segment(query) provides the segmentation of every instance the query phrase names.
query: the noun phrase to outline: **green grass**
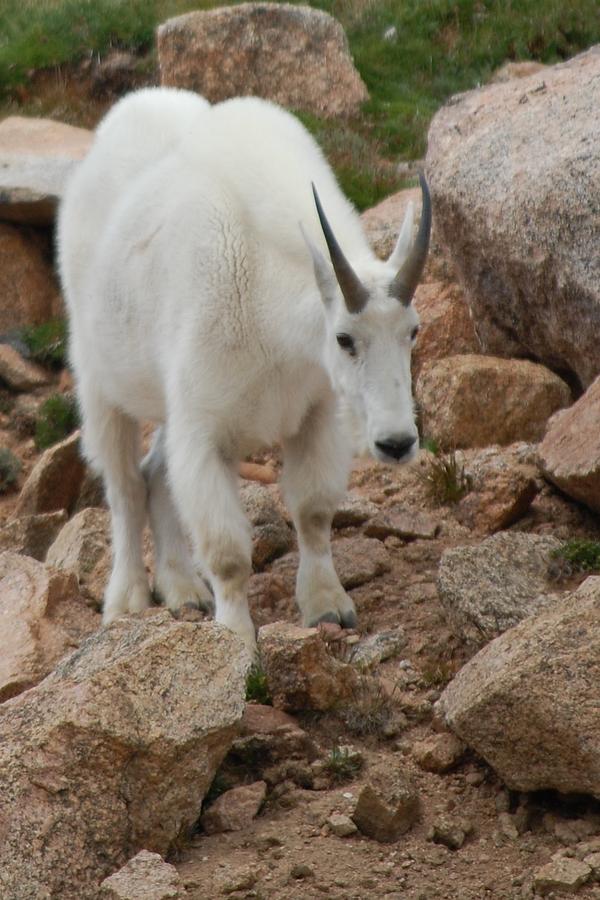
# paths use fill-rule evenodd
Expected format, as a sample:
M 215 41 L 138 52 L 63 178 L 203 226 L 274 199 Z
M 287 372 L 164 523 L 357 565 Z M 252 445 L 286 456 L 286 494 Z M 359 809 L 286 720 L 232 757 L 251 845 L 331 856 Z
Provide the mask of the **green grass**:
M 28 349 L 32 359 L 41 364 L 53 368 L 60 368 L 65 366 L 67 362 L 67 322 L 62 319 L 55 319 L 36 326 L 29 327 L 22 332 L 22 338 Z
M 600 571 L 600 543 L 589 539 L 572 539 L 565 542 L 562 546 L 552 553 L 552 558 L 564 562 L 570 573 L 596 572 Z
M 343 188 L 361 209 L 400 187 L 392 166 L 400 159 L 415 159 L 424 155 L 428 125 L 433 115 L 451 94 L 482 84 L 506 60 L 536 59 L 549 64 L 566 58 L 600 41 L 600 4 L 595 0 L 462 0 L 315 0 L 310 4 L 334 14 L 345 26 L 354 60 L 371 94 L 360 115 L 346 123 L 332 123 L 312 118 L 307 122 L 329 151 Z M 155 26 L 166 18 L 190 10 L 228 4 L 225 0 L 2 0 L 0 7 L 0 93 L 8 97 L 16 86 L 27 82 L 30 70 L 64 65 L 117 47 L 143 54 L 153 50 Z M 384 34 L 394 28 L 395 38 L 385 40 Z
M 336 745 L 332 749 L 329 755 L 324 762 L 324 768 L 333 783 L 338 784 L 353 780 L 363 768 L 364 761 L 361 755 L 347 746 L 340 746 Z
M 272 701 L 270 696 L 266 674 L 259 665 L 255 663 L 251 668 L 247 676 L 246 689 L 246 701 L 251 701 L 265 705 L 272 705 Z
M 0 448 L 0 494 L 6 492 L 17 485 L 18 477 L 21 471 L 21 464 L 17 457 L 7 448 Z
M 426 461 L 425 468 L 420 474 L 431 500 L 437 505 L 454 504 L 461 500 L 472 488 L 472 479 L 466 472 L 463 464 L 458 454 L 454 450 L 443 453 L 438 451 L 437 455 L 433 455 Z
M 38 450 L 46 449 L 64 439 L 79 426 L 79 418 L 77 404 L 75 399 L 72 395 L 55 394 L 48 398 L 42 405 L 37 417 L 35 431 L 35 444 Z

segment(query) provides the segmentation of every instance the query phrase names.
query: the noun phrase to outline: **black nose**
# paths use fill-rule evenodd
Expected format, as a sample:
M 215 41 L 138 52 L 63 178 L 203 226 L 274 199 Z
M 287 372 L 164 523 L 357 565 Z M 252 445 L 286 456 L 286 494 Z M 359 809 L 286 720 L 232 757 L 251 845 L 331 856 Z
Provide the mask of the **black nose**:
M 388 456 L 395 459 L 400 459 L 408 453 L 416 442 L 416 438 L 411 436 L 395 439 L 390 439 L 375 442 L 375 446 L 383 453 Z

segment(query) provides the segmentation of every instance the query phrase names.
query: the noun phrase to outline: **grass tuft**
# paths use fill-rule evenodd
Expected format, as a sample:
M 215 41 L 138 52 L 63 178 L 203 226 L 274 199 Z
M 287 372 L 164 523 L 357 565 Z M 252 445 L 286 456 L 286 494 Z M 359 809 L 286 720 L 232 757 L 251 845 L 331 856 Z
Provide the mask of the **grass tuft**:
M 28 349 L 31 358 L 40 364 L 56 369 L 64 367 L 67 361 L 67 324 L 65 320 L 55 319 L 36 326 L 29 327 L 23 331 L 22 338 Z
M 364 760 L 362 755 L 350 747 L 337 745 L 333 747 L 329 755 L 324 762 L 324 768 L 330 779 L 335 784 L 340 784 L 354 779 L 364 766 Z
M 247 676 L 246 689 L 246 702 L 253 702 L 265 705 L 272 705 L 272 701 L 269 690 L 266 674 L 257 662 L 251 668 Z
M 16 486 L 21 469 L 21 464 L 18 458 L 7 448 L 0 448 L 0 493 L 5 493 Z
M 472 478 L 466 472 L 463 464 L 456 451 L 451 451 L 444 453 L 439 453 L 427 459 L 424 470 L 420 474 L 431 500 L 437 505 L 455 504 L 472 490 Z
M 559 548 L 552 552 L 551 557 L 558 565 L 559 570 L 556 574 L 557 577 L 568 577 L 573 574 L 595 572 L 600 572 L 600 542 L 587 539 L 572 539 L 567 541 Z
M 38 450 L 46 449 L 69 436 L 79 425 L 79 415 L 76 400 L 72 395 L 64 394 L 55 394 L 48 398 L 41 406 L 37 417 L 35 429 L 35 445 Z
M 396 712 L 393 698 L 375 678 L 364 678 L 359 683 L 353 694 L 336 712 L 351 734 L 361 737 L 372 736 L 382 739 L 388 738 Z

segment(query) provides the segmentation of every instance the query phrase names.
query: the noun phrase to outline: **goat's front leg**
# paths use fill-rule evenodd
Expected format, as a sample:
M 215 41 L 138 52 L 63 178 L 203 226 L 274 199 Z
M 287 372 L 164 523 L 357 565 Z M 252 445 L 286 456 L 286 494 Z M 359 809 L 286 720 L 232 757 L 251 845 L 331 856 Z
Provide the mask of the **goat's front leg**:
M 350 441 L 343 435 L 337 420 L 334 395 L 330 395 L 307 414 L 297 435 L 284 441 L 284 465 L 283 486 L 285 497 L 297 530 L 300 554 L 296 591 L 297 600 L 305 625 L 311 626 L 321 622 L 334 622 L 346 627 L 354 627 L 357 621 L 353 601 L 344 590 L 333 566 L 330 536 L 332 518 L 345 493 L 351 460 Z
M 216 443 L 207 436 L 194 439 L 185 426 L 181 427 L 175 422 L 167 425 L 167 462 L 171 487 L 179 513 L 193 540 L 210 580 L 214 596 L 216 621 L 227 626 L 243 639 L 251 653 L 255 653 L 255 630 L 249 613 L 247 601 L 247 587 L 251 569 L 251 542 L 250 527 L 241 507 L 237 478 L 237 465 L 224 459 L 216 447 Z

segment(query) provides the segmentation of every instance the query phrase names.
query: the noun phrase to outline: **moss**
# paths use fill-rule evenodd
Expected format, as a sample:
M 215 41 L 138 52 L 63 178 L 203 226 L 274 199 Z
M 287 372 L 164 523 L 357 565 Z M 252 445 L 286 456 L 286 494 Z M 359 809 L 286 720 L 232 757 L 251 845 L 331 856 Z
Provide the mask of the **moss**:
M 22 338 L 28 349 L 32 359 L 41 364 L 54 368 L 60 368 L 65 366 L 67 361 L 67 325 L 65 320 L 56 319 L 25 329 L 22 334 Z
M 37 417 L 35 429 L 35 446 L 40 450 L 47 448 L 64 439 L 79 426 L 79 415 L 75 398 L 71 395 L 55 394 L 47 399 L 41 406 Z

